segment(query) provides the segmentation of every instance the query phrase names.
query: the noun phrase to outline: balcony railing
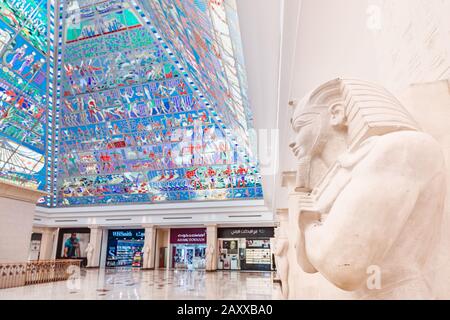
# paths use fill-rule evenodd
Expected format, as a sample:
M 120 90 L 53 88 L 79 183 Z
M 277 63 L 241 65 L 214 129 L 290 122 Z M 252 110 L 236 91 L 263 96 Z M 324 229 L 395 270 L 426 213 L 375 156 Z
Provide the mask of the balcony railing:
M 0 263 L 0 289 L 16 287 L 34 284 L 58 281 L 67 280 L 74 272 L 76 268 L 80 268 L 81 260 L 69 259 L 71 260 L 54 260 L 32 261 L 21 263 Z

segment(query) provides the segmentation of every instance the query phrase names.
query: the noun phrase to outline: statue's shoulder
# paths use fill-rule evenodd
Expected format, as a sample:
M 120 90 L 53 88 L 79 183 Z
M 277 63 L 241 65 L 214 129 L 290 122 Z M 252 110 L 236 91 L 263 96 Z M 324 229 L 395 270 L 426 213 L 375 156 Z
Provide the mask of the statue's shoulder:
M 426 172 L 432 174 L 445 168 L 444 156 L 441 145 L 430 135 L 426 133 L 418 131 L 398 131 L 376 137 L 371 150 L 368 156 L 368 160 L 373 163 L 376 167 L 381 168 L 396 167 L 400 170 L 404 169 L 411 172 Z
M 440 145 L 437 140 L 427 133 L 418 131 L 398 131 L 390 133 L 378 137 L 376 145 L 378 149 L 385 150 L 394 151 L 400 151 L 405 152 L 406 149 L 413 153 L 416 152 L 424 153 L 425 152 L 438 153 L 442 153 L 442 149 Z

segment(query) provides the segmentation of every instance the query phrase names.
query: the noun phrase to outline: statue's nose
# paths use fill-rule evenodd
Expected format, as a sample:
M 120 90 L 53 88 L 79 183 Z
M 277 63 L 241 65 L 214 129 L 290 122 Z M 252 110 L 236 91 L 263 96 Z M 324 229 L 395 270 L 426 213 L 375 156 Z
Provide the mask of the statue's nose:
M 296 145 L 296 143 L 295 142 L 291 142 L 289 145 L 290 148 L 294 148 Z

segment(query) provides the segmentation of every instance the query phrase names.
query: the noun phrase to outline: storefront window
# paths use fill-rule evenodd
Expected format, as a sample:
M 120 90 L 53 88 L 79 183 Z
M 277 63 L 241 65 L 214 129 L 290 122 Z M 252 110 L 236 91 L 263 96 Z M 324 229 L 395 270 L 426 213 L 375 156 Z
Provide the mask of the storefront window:
M 206 263 L 206 228 L 192 228 L 190 229 L 171 229 L 170 233 L 171 245 L 171 267 L 177 269 L 185 269 L 190 270 L 205 269 Z
M 57 259 L 82 259 L 82 266 L 86 265 L 87 260 L 86 255 L 87 257 L 86 249 L 88 244 L 90 240 L 90 228 L 62 228 L 59 230 L 58 241 L 58 245 L 56 255 Z
M 240 268 L 242 258 L 245 248 L 245 239 L 219 239 L 219 250 L 220 252 L 218 268 L 226 270 L 239 270 Z
M 218 230 L 219 257 L 218 264 L 218 270 L 256 270 L 267 271 L 272 270 L 273 257 L 271 245 L 271 240 L 274 236 L 274 228 L 222 228 Z
M 136 267 L 140 268 L 142 265 L 143 253 L 143 249 L 145 237 L 145 229 L 136 229 L 134 230 L 109 230 L 108 237 L 108 245 L 107 252 L 106 267 Z
M 41 233 L 32 233 L 30 246 L 28 260 L 32 261 L 35 260 L 39 260 L 40 250 L 41 245 L 42 235 Z

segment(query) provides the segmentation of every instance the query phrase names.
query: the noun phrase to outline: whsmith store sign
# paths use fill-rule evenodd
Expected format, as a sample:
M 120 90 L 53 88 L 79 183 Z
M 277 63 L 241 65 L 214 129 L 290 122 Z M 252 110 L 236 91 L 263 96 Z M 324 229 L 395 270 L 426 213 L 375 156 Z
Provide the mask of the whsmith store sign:
M 218 238 L 251 238 L 274 238 L 274 227 L 265 227 L 253 228 L 218 228 Z

